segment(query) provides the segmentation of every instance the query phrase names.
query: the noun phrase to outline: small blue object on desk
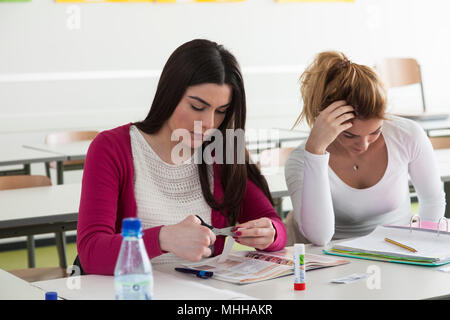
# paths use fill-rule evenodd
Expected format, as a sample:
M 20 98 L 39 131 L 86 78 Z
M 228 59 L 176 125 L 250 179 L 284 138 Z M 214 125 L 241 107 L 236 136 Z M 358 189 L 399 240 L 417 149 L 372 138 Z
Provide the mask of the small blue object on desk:
M 57 292 L 46 292 L 45 296 L 45 300 L 56 300 L 58 299 Z
M 209 278 L 213 276 L 213 272 L 209 271 L 198 270 L 186 268 L 178 268 L 178 267 L 174 270 L 184 273 L 188 273 L 195 274 L 197 277 L 205 279 Z

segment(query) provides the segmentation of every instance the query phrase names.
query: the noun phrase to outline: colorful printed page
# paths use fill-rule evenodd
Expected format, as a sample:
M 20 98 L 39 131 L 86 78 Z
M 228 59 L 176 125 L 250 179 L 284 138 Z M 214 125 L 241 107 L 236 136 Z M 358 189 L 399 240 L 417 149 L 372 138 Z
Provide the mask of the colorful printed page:
M 247 251 L 236 251 L 229 254 L 225 253 L 225 260 L 222 255 L 196 263 L 183 264 L 191 269 L 210 271 L 214 272 L 213 278 L 231 283 L 244 284 L 257 282 L 271 279 L 287 275 L 293 274 L 293 247 L 288 247 L 283 250 L 277 252 Z M 340 265 L 349 263 L 348 260 L 332 258 L 327 256 L 310 254 L 306 253 L 305 258 L 307 271 L 322 268 Z

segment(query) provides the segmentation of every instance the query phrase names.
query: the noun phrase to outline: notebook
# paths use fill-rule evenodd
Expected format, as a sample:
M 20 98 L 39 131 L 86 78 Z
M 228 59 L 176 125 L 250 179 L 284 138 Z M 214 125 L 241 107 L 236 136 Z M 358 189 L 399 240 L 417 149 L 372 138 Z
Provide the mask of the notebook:
M 437 232 L 435 229 L 413 228 L 401 226 L 378 226 L 373 232 L 366 236 L 334 244 L 331 248 L 322 251 L 327 254 L 364 259 L 413 264 L 427 266 L 437 266 L 450 263 L 450 232 L 444 231 Z M 384 240 L 388 238 L 412 248 L 418 252 L 412 252 Z

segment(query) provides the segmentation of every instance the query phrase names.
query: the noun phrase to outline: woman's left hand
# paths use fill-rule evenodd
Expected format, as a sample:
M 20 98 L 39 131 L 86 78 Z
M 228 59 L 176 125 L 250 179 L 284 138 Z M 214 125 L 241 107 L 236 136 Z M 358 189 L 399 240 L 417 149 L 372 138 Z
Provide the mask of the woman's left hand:
M 268 218 L 261 218 L 259 219 L 253 220 L 237 225 L 235 230 L 235 235 L 234 239 L 240 244 L 256 248 L 256 249 L 263 250 L 271 245 L 275 239 L 276 231 L 270 219 Z

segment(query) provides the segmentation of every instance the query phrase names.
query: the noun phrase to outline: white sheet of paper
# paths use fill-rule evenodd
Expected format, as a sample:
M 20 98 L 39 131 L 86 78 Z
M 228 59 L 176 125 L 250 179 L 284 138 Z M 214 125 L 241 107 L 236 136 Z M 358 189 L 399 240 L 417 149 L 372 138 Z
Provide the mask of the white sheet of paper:
M 230 237 L 228 237 L 228 239 L 222 252 L 222 253 L 219 258 L 218 262 L 221 263 L 225 261 L 232 250 L 232 248 L 235 242 L 234 238 Z
M 237 292 L 221 289 L 219 289 L 200 283 L 207 280 L 194 278 L 191 280 L 186 280 L 176 276 L 153 270 L 154 282 L 154 300 L 187 300 L 185 299 L 201 300 L 255 299 L 254 298 Z M 114 276 L 87 275 L 85 276 L 65 278 L 45 281 L 33 282 L 32 285 L 47 291 L 56 291 L 59 297 L 69 300 L 111 300 L 115 299 L 114 290 Z
M 333 283 L 345 284 L 350 283 L 363 279 L 367 278 L 370 275 L 366 273 L 356 274 L 356 273 L 344 277 L 331 280 L 330 282 Z

